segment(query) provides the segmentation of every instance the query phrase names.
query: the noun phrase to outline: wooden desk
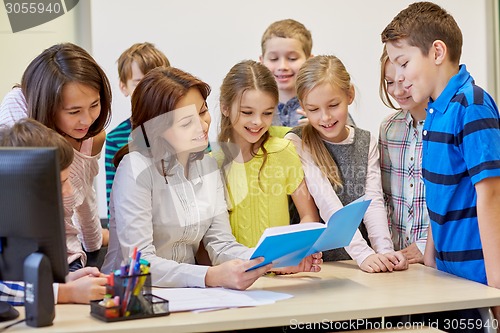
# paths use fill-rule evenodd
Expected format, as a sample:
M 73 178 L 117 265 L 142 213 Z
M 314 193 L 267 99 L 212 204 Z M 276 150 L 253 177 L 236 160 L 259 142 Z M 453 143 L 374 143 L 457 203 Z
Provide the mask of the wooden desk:
M 306 273 L 284 276 L 264 276 L 251 287 L 293 294 L 293 298 L 268 305 L 200 313 L 175 313 L 165 317 L 110 323 L 104 323 L 89 316 L 90 307 L 83 305 L 57 305 L 54 326 L 36 329 L 35 333 L 50 332 L 135 332 L 140 331 L 150 333 L 161 332 L 202 332 L 288 325 L 292 326 L 308 322 L 323 322 L 450 310 L 500 305 L 500 290 L 443 273 L 421 265 L 411 265 L 409 270 L 401 272 L 370 274 L 362 272 L 353 261 L 344 261 L 324 264 L 321 273 Z M 9 329 L 8 332 L 35 332 L 22 323 Z

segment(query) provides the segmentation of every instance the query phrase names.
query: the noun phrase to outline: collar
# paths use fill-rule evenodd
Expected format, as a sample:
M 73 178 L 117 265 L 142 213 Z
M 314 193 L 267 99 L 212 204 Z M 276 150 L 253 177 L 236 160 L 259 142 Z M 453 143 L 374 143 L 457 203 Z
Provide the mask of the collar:
M 462 86 L 471 81 L 474 81 L 470 74 L 466 69 L 466 65 L 463 64 L 459 66 L 459 72 L 451 78 L 445 88 L 434 102 L 431 98 L 428 104 L 428 109 L 432 108 L 435 110 L 444 114 L 448 108 L 448 106 L 453 98 L 455 97 Z
M 404 120 L 408 128 L 415 128 L 419 126 L 423 126 L 425 120 L 421 120 L 417 122 L 417 126 L 413 126 L 414 120 L 413 122 L 413 118 L 411 114 L 408 110 L 402 110 L 402 111 L 404 114 Z
M 187 179 L 194 185 L 199 183 L 203 183 L 202 174 L 200 168 L 200 164 L 198 159 L 194 161 L 190 161 L 188 165 L 189 170 Z M 172 173 L 172 178 L 175 179 L 173 183 L 186 180 L 186 177 L 184 177 L 184 167 L 177 161 L 176 161 L 170 172 Z M 170 183 L 170 179 L 169 180 Z
M 278 102 L 278 107 L 281 111 L 285 106 L 288 107 L 292 106 L 294 107 L 299 105 L 300 104 L 297 96 L 295 96 L 293 97 L 285 103 Z

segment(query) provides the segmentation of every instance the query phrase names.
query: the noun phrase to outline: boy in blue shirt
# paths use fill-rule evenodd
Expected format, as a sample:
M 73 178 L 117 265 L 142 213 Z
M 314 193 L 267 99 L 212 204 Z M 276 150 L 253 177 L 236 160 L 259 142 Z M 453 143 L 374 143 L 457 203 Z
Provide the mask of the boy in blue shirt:
M 152 69 L 161 66 L 171 66 L 166 56 L 151 43 L 145 42 L 134 44 L 122 53 L 117 61 L 119 78 L 119 86 L 121 91 L 125 97 L 131 96 L 137 85 L 144 75 Z M 127 118 L 109 133 L 106 138 L 105 159 L 106 181 L 106 193 L 107 203 L 109 207 L 110 194 L 116 170 L 113 161 L 113 157 L 119 149 L 127 143 L 131 130 L 131 125 L 130 118 Z
M 500 289 L 500 220 L 500 134 L 498 109 L 491 96 L 475 84 L 465 65 L 460 65 L 462 42 L 461 30 L 451 15 L 438 5 L 428 2 L 419 2 L 410 5 L 396 16 L 381 34 L 382 40 L 386 45 L 390 61 L 396 65 L 396 80 L 403 82 L 404 87 L 410 90 L 416 103 L 428 99 L 427 114 L 423 131 L 423 153 L 422 162 L 427 204 L 431 221 L 424 259 L 425 263 L 440 270 L 495 287 Z M 499 308 L 492 308 L 496 318 L 500 318 Z

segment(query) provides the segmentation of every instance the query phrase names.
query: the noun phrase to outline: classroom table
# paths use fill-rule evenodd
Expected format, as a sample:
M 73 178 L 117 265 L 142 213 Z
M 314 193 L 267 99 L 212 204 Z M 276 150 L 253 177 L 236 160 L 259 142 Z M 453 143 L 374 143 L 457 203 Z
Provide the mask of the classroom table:
M 49 327 L 37 328 L 36 333 L 51 332 L 136 332 L 140 331 L 149 333 L 162 332 L 206 332 L 276 326 L 300 327 L 306 323 L 326 323 L 334 321 L 379 317 L 500 305 L 500 290 L 454 276 L 417 264 L 411 265 L 407 271 L 372 274 L 362 272 L 353 260 L 322 264 L 322 271 L 318 273 L 304 273 L 282 276 L 264 276 L 258 279 L 251 288 L 268 290 L 292 294 L 292 298 L 267 305 L 197 313 L 173 313 L 169 316 L 112 323 L 104 323 L 90 316 L 90 305 L 57 305 L 55 323 Z M 23 323 L 9 329 L 8 332 L 35 332 Z M 3 322 L 1 327 L 10 322 Z M 20 313 L 25 312 L 21 306 Z

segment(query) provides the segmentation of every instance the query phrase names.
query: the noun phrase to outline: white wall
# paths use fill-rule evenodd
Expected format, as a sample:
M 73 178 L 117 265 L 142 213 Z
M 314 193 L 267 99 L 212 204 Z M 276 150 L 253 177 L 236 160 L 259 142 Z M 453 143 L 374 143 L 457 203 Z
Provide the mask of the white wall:
M 313 33 L 313 54 L 335 54 L 344 62 L 357 88 L 357 101 L 350 111 L 358 125 L 377 134 L 379 123 L 389 112 L 378 99 L 379 72 L 379 57 L 382 47 L 379 34 L 395 15 L 413 1 L 403 0 L 311 0 L 306 2 L 302 0 L 253 0 L 249 1 L 213 0 L 170 1 L 158 0 L 83 0 L 78 4 L 77 9 L 49 23 L 22 33 L 11 34 L 5 11 L 0 13 L 0 44 L 2 49 L 0 65 L 0 94 L 4 95 L 14 82 L 18 82 L 28 62 L 42 50 L 57 42 L 75 41 L 89 50 L 108 75 L 113 87 L 113 119 L 108 131 L 130 115 L 129 100 L 123 97 L 118 88 L 116 61 L 122 51 L 134 43 L 148 41 L 153 43 L 166 54 L 173 65 L 189 72 L 209 83 L 214 88 L 208 102 L 213 121 L 210 133 L 211 139 L 216 137 L 219 110 L 217 100 L 222 79 L 232 65 L 243 59 L 258 59 L 260 52 L 260 38 L 266 27 L 273 21 L 288 18 L 293 18 L 303 23 Z M 463 31 L 464 43 L 462 62 L 466 64 L 479 85 L 492 92 L 495 88 L 495 64 L 493 54 L 495 47 L 491 23 L 493 14 L 492 4 L 498 0 L 435 0 L 454 16 Z M 104 162 L 101 157 L 101 169 L 97 183 L 101 216 L 106 217 Z M 84 9 L 90 5 L 90 16 Z

